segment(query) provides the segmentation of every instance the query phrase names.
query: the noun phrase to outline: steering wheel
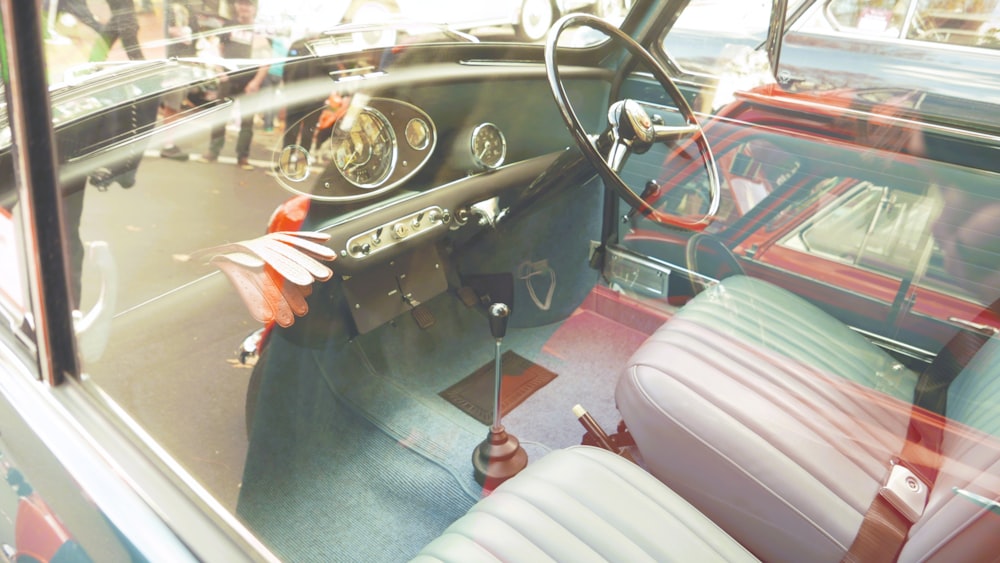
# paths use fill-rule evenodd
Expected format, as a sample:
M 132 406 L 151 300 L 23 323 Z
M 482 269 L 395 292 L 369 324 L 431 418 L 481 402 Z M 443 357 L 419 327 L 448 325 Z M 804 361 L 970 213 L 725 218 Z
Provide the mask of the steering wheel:
M 688 240 L 685 250 L 685 256 L 687 272 L 694 294 L 698 294 L 711 284 L 710 280 L 719 280 L 734 275 L 744 275 L 745 271 L 732 251 L 716 237 L 702 232 L 693 234 Z M 710 273 L 702 273 L 701 270 L 705 270 Z
M 547 78 L 560 113 L 575 141 L 601 177 L 634 209 L 657 223 L 693 230 L 703 230 L 711 221 L 718 210 L 721 190 L 716 162 L 697 118 L 677 87 L 662 67 L 651 54 L 630 37 L 605 20 L 586 14 L 570 14 L 557 21 L 549 32 L 544 51 Z M 586 132 L 572 107 L 560 76 L 559 68 L 555 58 L 559 37 L 566 29 L 581 26 L 596 29 L 623 43 L 628 52 L 644 63 L 677 107 L 684 121 L 685 125 L 671 126 L 654 123 L 640 103 L 630 99 L 613 102 L 608 111 L 609 129 L 595 139 Z M 707 214 L 696 218 L 681 217 L 655 209 L 643 196 L 632 189 L 623 181 L 620 175 L 629 154 L 641 154 L 658 142 L 676 142 L 687 138 L 693 138 L 708 175 L 710 198 Z

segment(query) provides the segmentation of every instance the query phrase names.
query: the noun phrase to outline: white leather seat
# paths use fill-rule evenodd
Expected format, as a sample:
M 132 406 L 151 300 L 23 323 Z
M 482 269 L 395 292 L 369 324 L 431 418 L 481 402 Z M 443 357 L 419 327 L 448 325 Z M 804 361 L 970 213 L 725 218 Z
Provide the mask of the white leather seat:
M 891 459 L 901 453 L 909 425 L 916 374 L 900 368 L 886 354 L 800 298 L 764 282 L 736 276 L 703 293 L 662 326 L 633 356 L 617 386 L 616 402 L 650 472 L 708 516 L 755 555 L 767 561 L 841 561 L 854 539 L 866 512 L 888 472 Z M 948 417 L 940 450 L 944 459 L 923 515 L 912 527 L 898 560 L 972 561 L 996 558 L 1000 518 L 953 491 L 953 486 L 995 499 L 1000 495 L 1000 445 L 990 434 L 1000 430 L 1000 345 L 993 339 L 951 386 L 948 399 Z
M 549 561 L 581 562 L 592 561 L 652 562 L 681 561 L 757 561 L 754 557 L 689 504 L 635 464 L 607 451 L 585 446 L 577 446 L 549 453 L 497 488 L 420 552 L 414 561 L 492 562 Z

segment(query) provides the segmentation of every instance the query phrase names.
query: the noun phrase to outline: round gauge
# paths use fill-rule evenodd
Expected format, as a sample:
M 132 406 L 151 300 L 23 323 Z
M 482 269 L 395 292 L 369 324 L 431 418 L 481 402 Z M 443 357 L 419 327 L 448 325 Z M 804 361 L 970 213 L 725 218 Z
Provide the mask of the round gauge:
M 360 188 L 369 189 L 379 187 L 389 176 L 394 168 L 396 157 L 396 138 L 390 125 L 383 114 L 371 108 L 364 108 L 352 121 L 347 129 L 338 127 L 332 136 L 333 158 L 336 167 L 349 182 Z
M 309 156 L 306 149 L 298 145 L 288 145 L 280 153 L 277 164 L 279 172 L 287 179 L 294 182 L 299 182 L 305 180 L 309 175 Z
M 471 137 L 471 149 L 474 162 L 482 168 L 491 169 L 499 167 L 504 161 L 507 147 L 503 132 L 493 123 L 484 123 L 474 128 Z
M 405 136 L 408 143 L 411 147 L 417 150 L 423 150 L 428 146 L 430 139 L 430 133 L 428 125 L 423 119 L 417 118 L 413 118 L 407 124 L 405 130 Z

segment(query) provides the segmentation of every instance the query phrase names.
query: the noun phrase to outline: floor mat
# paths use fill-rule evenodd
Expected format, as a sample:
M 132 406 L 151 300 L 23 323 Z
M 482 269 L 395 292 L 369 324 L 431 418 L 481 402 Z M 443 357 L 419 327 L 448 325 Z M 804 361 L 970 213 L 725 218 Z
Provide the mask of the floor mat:
M 311 363 L 289 361 L 280 381 L 268 382 L 286 398 L 294 394 L 294 408 L 279 408 L 254 421 L 254 442 L 267 446 L 251 449 L 241 491 L 238 513 L 282 560 L 300 562 L 363 561 L 367 563 L 390 563 L 408 560 L 475 503 L 448 468 L 422 454 L 370 422 L 364 414 L 340 398 L 313 369 L 304 369 Z M 283 407 L 282 395 L 269 396 Z
M 502 354 L 502 369 L 503 373 L 500 404 L 501 416 L 505 416 L 534 393 L 557 377 L 555 373 L 527 359 L 512 351 L 508 350 Z M 439 393 L 447 401 L 479 422 L 488 425 L 492 424 L 495 383 L 495 362 L 488 362 L 454 385 Z

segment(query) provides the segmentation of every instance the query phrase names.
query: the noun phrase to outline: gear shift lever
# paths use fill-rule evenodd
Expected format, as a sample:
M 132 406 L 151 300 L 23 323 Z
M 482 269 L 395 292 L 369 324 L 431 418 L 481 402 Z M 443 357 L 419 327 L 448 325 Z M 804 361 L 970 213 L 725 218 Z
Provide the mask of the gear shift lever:
M 504 430 L 500 424 L 500 404 L 502 373 L 502 356 L 501 352 L 502 340 L 505 336 L 510 310 L 505 303 L 494 303 L 488 308 L 490 330 L 495 341 L 495 379 L 493 413 L 491 431 L 496 432 Z
M 513 435 L 507 433 L 501 423 L 501 407 L 502 357 L 501 350 L 511 310 L 505 303 L 493 303 L 488 309 L 490 330 L 495 340 L 495 376 L 494 399 L 492 423 L 486 439 L 477 446 L 472 457 L 476 481 L 486 489 L 491 490 L 517 473 L 527 465 L 527 454 Z

